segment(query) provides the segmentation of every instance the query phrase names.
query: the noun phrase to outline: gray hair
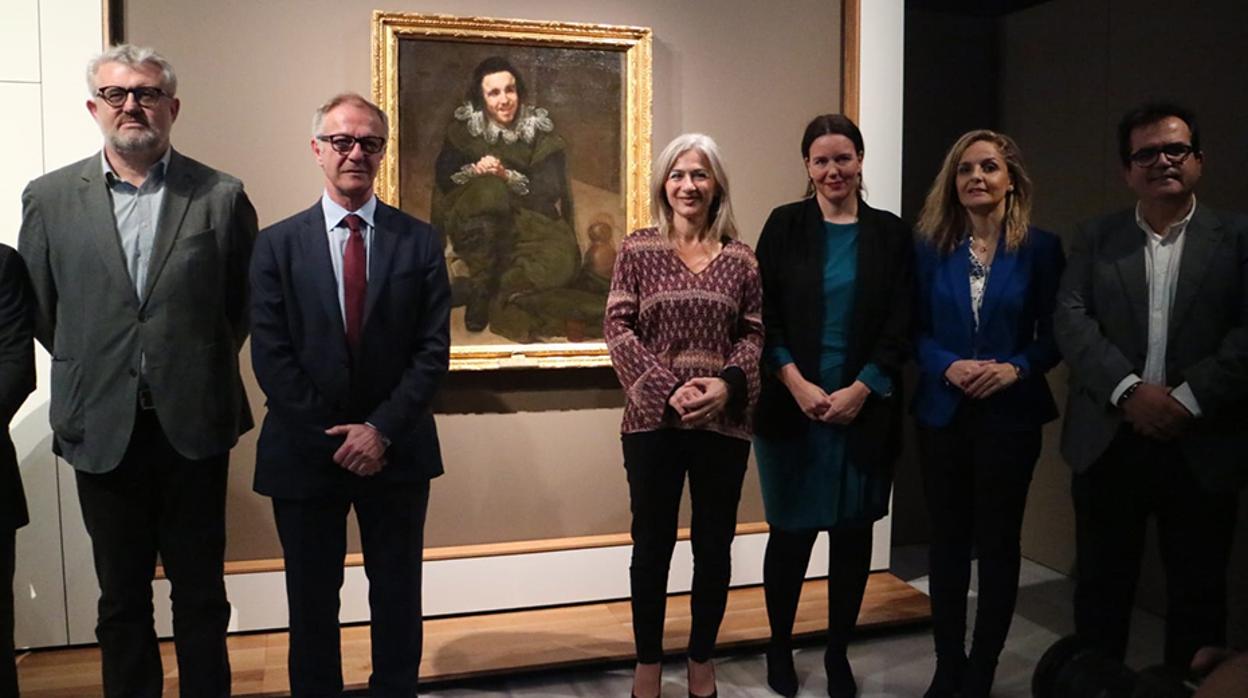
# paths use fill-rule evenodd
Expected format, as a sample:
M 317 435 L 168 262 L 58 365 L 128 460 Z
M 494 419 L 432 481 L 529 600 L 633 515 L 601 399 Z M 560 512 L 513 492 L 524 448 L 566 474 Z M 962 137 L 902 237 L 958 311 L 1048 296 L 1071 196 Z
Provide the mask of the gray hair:
M 86 75 L 89 94 L 94 98 L 97 88 L 95 77 L 100 67 L 109 63 L 117 63 L 135 70 L 148 66 L 159 68 L 161 75 L 161 88 L 172 97 L 177 92 L 177 78 L 173 67 L 166 58 L 150 47 L 141 47 L 128 44 L 119 44 L 111 47 L 95 57 L 88 63 Z
M 709 164 L 717 189 L 711 208 L 708 229 L 711 239 L 717 240 L 723 237 L 736 238 L 738 234 L 730 199 L 728 178 L 716 142 L 709 136 L 699 133 L 686 133 L 677 137 L 666 146 L 658 157 L 652 173 L 651 192 L 651 215 L 660 232 L 665 236 L 669 234 L 673 218 L 673 211 L 666 195 L 666 180 L 679 157 L 692 149 L 702 154 Z
M 369 109 L 378 119 L 382 125 L 383 137 L 389 138 L 389 119 L 383 110 L 373 102 L 356 93 L 348 92 L 336 95 L 323 104 L 315 111 L 312 123 L 312 137 L 320 136 L 324 118 L 330 111 L 345 103 L 351 103 Z

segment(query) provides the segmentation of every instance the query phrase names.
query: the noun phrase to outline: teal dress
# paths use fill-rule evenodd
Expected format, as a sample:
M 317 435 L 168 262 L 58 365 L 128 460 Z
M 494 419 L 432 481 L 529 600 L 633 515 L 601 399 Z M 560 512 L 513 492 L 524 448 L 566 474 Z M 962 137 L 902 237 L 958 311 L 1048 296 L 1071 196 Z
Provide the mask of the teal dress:
M 756 436 L 754 441 L 767 522 L 771 526 L 787 530 L 827 529 L 847 525 L 863 525 L 882 518 L 887 512 L 890 481 L 867 468 L 862 468 L 847 459 L 847 426 L 811 421 L 807 430 L 794 437 L 779 439 Z M 843 374 L 856 288 L 858 225 L 825 223 L 826 247 L 822 288 L 824 309 L 819 384 L 828 394 L 848 383 Z M 886 395 L 892 392 L 892 381 L 878 366 L 868 363 L 856 377 L 877 394 Z M 794 360 L 784 345 L 768 344 L 764 351 L 765 370 L 775 371 Z

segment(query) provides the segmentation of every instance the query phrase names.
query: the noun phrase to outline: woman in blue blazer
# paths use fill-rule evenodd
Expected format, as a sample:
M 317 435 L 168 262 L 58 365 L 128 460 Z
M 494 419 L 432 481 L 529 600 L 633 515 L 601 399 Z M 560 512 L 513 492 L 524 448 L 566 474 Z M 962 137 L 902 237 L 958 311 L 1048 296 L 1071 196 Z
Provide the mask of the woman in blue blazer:
M 920 463 L 931 520 L 930 579 L 937 668 L 925 698 L 988 696 L 1015 606 L 1020 558 L 1020 533 L 1027 492 L 1041 445 L 1041 427 L 1059 414 L 1043 374 L 1060 361 L 1052 331 L 1052 315 L 1064 258 L 1059 240 L 1052 234 L 1029 226 L 1032 186 L 1015 143 L 1008 137 L 985 129 L 966 133 L 951 148 L 928 194 L 917 227 L 916 266 L 919 381 L 913 408 L 918 425 Z M 970 657 L 966 655 L 964 640 L 972 546 L 979 559 L 979 599 Z

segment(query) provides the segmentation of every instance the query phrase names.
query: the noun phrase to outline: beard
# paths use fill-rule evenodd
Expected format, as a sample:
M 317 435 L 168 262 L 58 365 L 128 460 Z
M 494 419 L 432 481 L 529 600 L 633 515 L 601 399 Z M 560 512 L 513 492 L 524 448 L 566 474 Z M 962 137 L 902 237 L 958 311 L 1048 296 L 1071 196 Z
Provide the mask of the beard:
M 149 125 L 139 131 L 115 132 L 109 135 L 108 140 L 116 152 L 129 154 L 149 152 L 159 147 L 163 140 L 160 133 Z

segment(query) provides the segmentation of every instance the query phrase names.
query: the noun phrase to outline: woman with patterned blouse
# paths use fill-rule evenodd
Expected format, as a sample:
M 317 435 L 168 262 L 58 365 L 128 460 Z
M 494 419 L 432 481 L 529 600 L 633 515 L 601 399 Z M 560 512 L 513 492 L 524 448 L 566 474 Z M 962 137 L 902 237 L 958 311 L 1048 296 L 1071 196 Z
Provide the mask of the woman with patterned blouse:
M 1052 321 L 1058 283 L 1065 262 L 1058 238 L 1029 224 L 1033 189 L 1016 144 L 1009 137 L 987 130 L 967 132 L 951 147 L 931 187 L 918 224 L 921 239 L 916 247 L 919 382 L 913 409 L 918 426 L 919 457 L 932 527 L 930 586 L 937 667 L 926 698 L 987 698 L 1014 611 L 1020 561 L 1020 532 L 1031 475 L 1040 452 L 1042 426 L 1058 414 L 1044 374 L 1059 361 Z M 972 547 L 978 555 L 978 606 L 969 661 L 965 651 L 966 616 Z
M 865 589 L 871 559 L 873 523 L 887 513 L 893 465 L 901 444 L 901 368 L 910 344 L 912 232 L 897 216 L 867 206 L 861 181 L 864 145 L 860 129 L 844 115 L 828 114 L 810 121 L 800 146 L 809 181 L 807 198 L 773 210 L 759 239 L 758 254 L 765 299 L 766 351 L 755 444 L 769 535 L 764 563 L 764 590 L 771 632 L 767 661 L 769 686 L 782 695 L 794 696 L 799 688 L 791 648 L 794 619 L 812 549 L 819 531 L 827 531 L 829 543 L 827 650 L 824 659 L 829 696 L 851 698 L 858 690 L 846 655 Z
M 763 341 L 761 289 L 756 258 L 748 246 L 738 241 L 726 176 L 715 141 L 702 134 L 684 134 L 668 145 L 656 161 L 651 193 L 655 227 L 636 231 L 623 241 L 614 269 L 604 325 L 609 352 L 627 398 L 621 432 L 631 502 L 633 551 L 630 572 L 633 625 L 637 655 L 632 694 L 638 698 L 654 698 L 660 694 L 663 627 L 670 560 L 676 540 L 678 510 L 686 474 L 690 484 L 694 568 L 691 599 L 692 625 L 688 648 L 689 696 L 717 696 L 711 657 L 726 604 L 731 571 L 730 550 L 736 528 L 736 514 L 749 452 L 752 416 L 759 389 L 759 360 Z

